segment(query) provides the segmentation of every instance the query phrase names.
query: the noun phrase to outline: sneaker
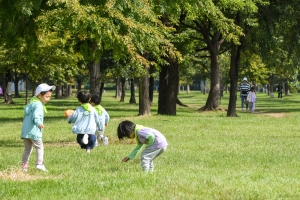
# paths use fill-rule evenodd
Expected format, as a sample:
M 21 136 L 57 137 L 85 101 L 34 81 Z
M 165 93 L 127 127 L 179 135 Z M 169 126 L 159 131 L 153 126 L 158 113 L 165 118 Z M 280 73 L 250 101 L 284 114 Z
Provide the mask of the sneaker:
M 83 138 L 82 139 L 82 143 L 84 144 L 88 144 L 88 134 L 84 134 Z
M 22 161 L 22 171 L 27 172 L 28 170 L 28 163 L 23 163 Z
M 91 149 L 86 149 L 86 153 L 90 154 Z
M 48 172 L 48 171 L 43 164 L 36 164 L 36 169 L 38 169 L 42 171 Z
M 108 138 L 105 136 L 101 138 L 102 141 L 104 146 L 107 146 L 108 144 Z

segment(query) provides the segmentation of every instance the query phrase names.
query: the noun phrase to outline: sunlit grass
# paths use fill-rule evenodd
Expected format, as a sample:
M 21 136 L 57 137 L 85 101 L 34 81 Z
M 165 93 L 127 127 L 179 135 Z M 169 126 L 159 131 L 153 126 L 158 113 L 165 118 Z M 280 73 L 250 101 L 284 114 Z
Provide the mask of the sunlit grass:
M 197 112 L 205 103 L 207 96 L 197 92 L 188 93 L 180 92 L 179 99 L 190 107 L 177 107 L 177 116 L 167 116 L 157 115 L 157 93 L 155 93 L 154 104 L 151 108 L 152 116 L 138 117 L 138 105 L 132 105 L 128 103 L 129 97 L 125 97 L 125 103 L 120 103 L 118 99 L 113 98 L 115 91 L 109 91 L 104 95 L 102 104 L 112 117 L 106 131 L 110 144 L 105 147 L 101 146 L 93 149 L 90 155 L 81 150 L 76 142 L 76 136 L 71 133 L 71 125 L 67 123 L 63 113 L 66 109 L 78 107 L 77 99 L 53 99 L 47 104 L 48 112 L 45 116 L 45 127 L 43 139 L 45 146 L 45 164 L 50 173 L 44 173 L 35 169 L 35 149 L 31 157 L 29 171 L 25 175 L 20 169 L 20 163 L 23 150 L 23 143 L 19 137 L 22 124 L 24 99 L 14 99 L 16 105 L 0 105 L 0 194 L 3 199 L 175 199 L 300 199 L 300 167 L 299 154 L 300 135 L 299 131 L 300 95 L 285 96 L 283 100 L 271 99 L 265 94 L 258 94 L 257 107 L 257 113 L 240 112 L 240 100 L 237 101 L 237 113 L 240 117 L 226 117 L 226 112 Z M 135 145 L 133 140 L 118 141 L 116 134 L 116 128 L 119 122 L 128 119 L 140 124 L 158 129 L 165 135 L 169 143 L 167 151 L 155 160 L 155 173 L 145 174 L 141 172 L 139 157 L 127 163 L 122 163 L 121 159 L 129 153 Z M 229 94 L 225 94 L 219 105 L 226 110 L 228 102 Z

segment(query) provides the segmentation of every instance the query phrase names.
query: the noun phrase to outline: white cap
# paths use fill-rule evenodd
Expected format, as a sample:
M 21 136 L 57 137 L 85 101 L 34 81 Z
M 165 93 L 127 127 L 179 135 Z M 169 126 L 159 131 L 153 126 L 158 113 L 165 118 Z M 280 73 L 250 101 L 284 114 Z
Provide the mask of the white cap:
M 36 96 L 42 92 L 46 92 L 51 90 L 51 88 L 53 92 L 56 88 L 56 86 L 52 85 L 54 86 L 49 86 L 48 84 L 44 83 L 41 84 L 37 86 L 39 87 L 36 88 L 35 95 Z
M 245 77 L 244 76 L 243 81 L 247 81 L 247 78 Z

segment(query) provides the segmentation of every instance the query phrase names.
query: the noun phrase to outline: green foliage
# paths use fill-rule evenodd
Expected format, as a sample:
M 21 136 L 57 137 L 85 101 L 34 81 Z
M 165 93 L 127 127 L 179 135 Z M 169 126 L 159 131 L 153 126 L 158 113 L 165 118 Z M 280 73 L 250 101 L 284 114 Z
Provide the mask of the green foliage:
M 271 72 L 266 66 L 258 55 L 245 51 L 243 54 L 241 64 L 240 76 L 239 80 L 242 80 L 244 76 L 248 78 L 248 81 L 250 81 L 254 84 L 264 84 L 268 83 L 266 81 L 268 77 Z
M 90 1 L 84 1 L 85 3 L 77 1 L 66 1 L 52 1 L 48 4 L 54 8 L 49 11 L 43 13 L 43 15 L 39 16 L 37 21 L 41 30 L 41 33 L 47 35 L 51 31 L 59 32 L 59 37 L 65 34 L 63 30 L 68 29 L 74 37 L 81 41 L 81 52 L 86 60 L 98 60 L 104 50 L 113 50 L 113 56 L 116 61 L 125 60 L 133 66 L 139 67 L 147 66 L 151 63 L 143 57 L 145 53 L 151 55 L 157 63 L 164 62 L 161 56 L 171 55 L 176 56 L 178 55 L 167 37 L 171 29 L 166 27 L 158 20 L 145 1 L 138 3 L 135 1 L 108 1 L 104 3 L 98 3 L 91 1 L 94 4 L 89 4 Z
M 293 94 L 298 93 L 298 89 L 294 86 L 296 85 L 289 84 L 289 89 L 290 93 L 295 93 Z

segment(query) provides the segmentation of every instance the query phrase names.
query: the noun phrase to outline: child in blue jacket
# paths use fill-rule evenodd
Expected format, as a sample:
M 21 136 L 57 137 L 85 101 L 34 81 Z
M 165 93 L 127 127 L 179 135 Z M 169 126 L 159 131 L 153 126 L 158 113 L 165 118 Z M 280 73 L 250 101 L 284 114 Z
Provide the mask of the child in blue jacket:
M 87 153 L 90 153 L 90 150 L 94 148 L 96 140 L 96 138 L 95 133 L 97 129 L 99 130 L 103 130 L 103 123 L 101 119 L 99 117 L 94 107 L 89 103 L 91 98 L 91 97 L 90 93 L 84 91 L 80 91 L 77 95 L 77 99 L 81 104 L 80 108 L 79 106 L 72 115 L 68 117 L 67 121 L 70 123 L 75 123 L 72 127 L 72 132 L 77 135 L 77 141 L 83 150 L 85 148 Z
M 47 171 L 47 170 L 43 163 L 44 159 L 44 148 L 42 140 L 42 133 L 44 126 L 44 112 L 47 113 L 47 108 L 46 110 L 45 104 L 50 100 L 52 93 L 56 87 L 48 85 L 44 83 L 39 85 L 36 89 L 34 97 L 30 99 L 30 103 L 24 107 L 24 117 L 22 127 L 21 135 L 21 139 L 23 139 L 25 148 L 23 153 L 22 160 L 22 170 L 27 172 L 28 168 L 28 162 L 34 146 L 36 150 L 36 168 L 43 171 Z
M 102 141 L 103 145 L 108 145 L 108 139 L 104 134 L 105 128 L 108 124 L 110 117 L 106 110 L 100 105 L 101 100 L 99 95 L 96 94 L 91 97 L 91 102 L 90 100 L 91 105 L 95 108 L 98 114 L 102 121 L 103 122 L 105 122 L 105 126 L 103 126 L 103 130 L 97 130 L 95 134 L 96 134 L 96 138 L 97 138 L 96 142 L 96 146 L 100 146 L 99 145 L 98 141 Z

